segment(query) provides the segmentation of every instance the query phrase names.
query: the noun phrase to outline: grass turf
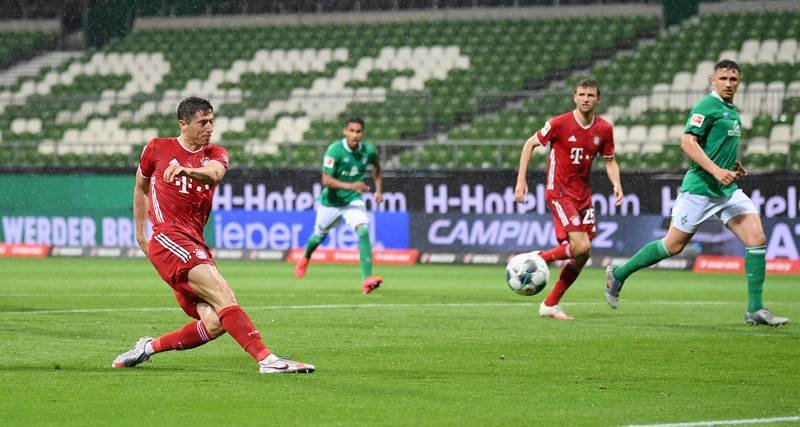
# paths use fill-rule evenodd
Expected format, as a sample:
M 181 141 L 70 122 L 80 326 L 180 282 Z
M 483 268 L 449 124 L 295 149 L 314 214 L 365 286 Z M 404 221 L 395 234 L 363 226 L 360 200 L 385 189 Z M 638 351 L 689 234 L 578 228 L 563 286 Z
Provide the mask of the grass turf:
M 481 266 L 376 267 L 387 282 L 372 295 L 361 295 L 358 266 L 311 265 L 305 280 L 295 281 L 289 263 L 221 262 L 220 268 L 272 350 L 318 366 L 312 375 L 263 376 L 256 373 L 256 365 L 228 335 L 198 349 L 160 354 L 136 369 L 112 370 L 111 361 L 143 335 L 159 336 L 187 322 L 168 288 L 145 260 L 61 259 L 29 260 L 0 259 L 0 408 L 4 425 L 173 425 L 181 422 L 202 425 L 616 425 L 800 416 L 800 328 L 793 324 L 780 328 L 745 326 L 746 288 L 743 276 L 643 270 L 627 282 L 618 311 L 607 308 L 602 295 L 604 276 L 602 270 L 585 270 L 561 304 L 576 320 L 567 322 L 538 318 L 536 308 L 548 290 L 535 297 L 520 297 L 504 287 L 502 268 Z M 764 297 L 775 313 L 800 320 L 800 285 L 795 277 L 769 276 Z

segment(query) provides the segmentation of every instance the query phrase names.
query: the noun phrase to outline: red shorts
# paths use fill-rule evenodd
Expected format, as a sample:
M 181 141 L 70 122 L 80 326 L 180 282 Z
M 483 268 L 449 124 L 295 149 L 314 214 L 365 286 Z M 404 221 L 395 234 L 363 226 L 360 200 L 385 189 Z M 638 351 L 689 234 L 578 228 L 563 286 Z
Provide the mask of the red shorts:
M 215 265 L 212 254 L 203 241 L 178 230 L 167 230 L 165 231 L 154 231 L 148 250 L 148 257 L 159 274 L 172 288 L 179 304 L 186 314 L 193 318 L 200 319 L 196 307 L 196 303 L 205 302 L 194 293 L 188 283 L 188 274 L 191 269 L 200 264 L 208 264 Z
M 595 218 L 591 198 L 587 198 L 586 201 L 579 203 L 569 198 L 563 197 L 561 198 L 550 198 L 546 199 L 547 202 L 553 215 L 553 221 L 556 238 L 559 243 L 568 242 L 568 232 L 586 232 L 591 240 L 596 234 Z

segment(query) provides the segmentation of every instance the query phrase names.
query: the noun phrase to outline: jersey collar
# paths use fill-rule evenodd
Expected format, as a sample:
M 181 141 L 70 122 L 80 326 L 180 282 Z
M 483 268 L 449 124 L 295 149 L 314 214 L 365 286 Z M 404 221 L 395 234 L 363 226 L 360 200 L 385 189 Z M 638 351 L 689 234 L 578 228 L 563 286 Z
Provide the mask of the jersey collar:
M 573 110 L 572 113 L 573 118 L 580 127 L 585 130 L 591 128 L 595 121 L 596 114 L 592 114 L 592 119 L 590 123 L 586 125 L 583 125 L 577 116 L 576 110 Z
M 359 144 L 356 150 L 354 151 L 349 148 L 346 138 L 342 138 L 342 144 L 345 150 L 351 153 L 355 153 L 361 150 L 362 146 L 361 142 L 359 142 Z
M 189 150 L 182 142 L 181 138 L 179 135 L 176 139 L 180 147 L 184 150 L 190 153 L 197 153 L 202 151 L 204 147 L 202 146 L 198 149 L 194 151 Z
M 716 98 L 723 103 L 729 106 L 734 106 L 734 104 L 733 103 L 729 103 L 723 100 L 719 94 L 715 91 L 713 89 L 710 95 Z

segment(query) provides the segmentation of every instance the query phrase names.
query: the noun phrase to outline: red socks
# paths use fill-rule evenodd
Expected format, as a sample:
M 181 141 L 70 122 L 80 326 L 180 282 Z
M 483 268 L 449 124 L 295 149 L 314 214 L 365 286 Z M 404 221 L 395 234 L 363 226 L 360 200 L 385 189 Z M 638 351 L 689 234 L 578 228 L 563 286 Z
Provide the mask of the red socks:
M 271 353 L 266 347 L 262 341 L 258 331 L 246 313 L 237 305 L 224 308 L 218 314 L 223 327 L 240 345 L 246 351 L 257 361 L 261 361 Z
M 202 321 L 193 321 L 188 323 L 181 328 L 175 331 L 160 337 L 153 341 L 151 345 L 156 353 L 164 351 L 175 350 L 186 350 L 200 346 L 211 340 L 208 332 Z
M 559 260 L 567 259 L 572 257 L 571 248 L 570 243 L 564 243 L 566 244 L 559 245 L 553 248 L 540 252 L 539 254 L 546 262 L 550 263 L 554 261 Z
M 566 291 L 576 279 L 580 273 L 583 267 L 577 268 L 573 260 L 569 260 L 563 266 L 560 274 L 559 279 L 549 294 L 544 302 L 545 305 L 551 307 L 557 305 L 560 301 L 561 298 Z

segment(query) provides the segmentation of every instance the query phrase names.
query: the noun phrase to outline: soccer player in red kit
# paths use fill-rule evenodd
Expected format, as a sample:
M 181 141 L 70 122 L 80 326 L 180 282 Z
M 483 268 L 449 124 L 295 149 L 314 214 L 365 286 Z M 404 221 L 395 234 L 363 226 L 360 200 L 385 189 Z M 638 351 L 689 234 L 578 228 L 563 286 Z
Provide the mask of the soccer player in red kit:
M 538 253 L 548 263 L 557 260 L 568 259 L 562 269 L 558 280 L 545 300 L 539 305 L 539 316 L 563 320 L 572 320 L 559 305 L 561 297 L 576 279 L 590 256 L 591 240 L 596 234 L 595 219 L 589 180 L 593 159 L 599 154 L 604 157 L 607 175 L 612 184 L 617 207 L 623 202 L 623 193 L 620 181 L 619 167 L 614 157 L 613 126 L 594 112 L 600 100 L 600 92 L 597 82 L 591 79 L 584 79 L 577 84 L 574 93 L 575 109 L 547 121 L 542 128 L 527 140 L 522 150 L 515 192 L 516 201 L 523 204 L 528 191 L 526 176 L 532 150 L 538 145 L 550 147 L 547 163 L 546 190 L 546 201 L 553 215 L 554 232 L 560 245 Z
M 133 367 L 147 360 L 155 353 L 173 350 L 185 350 L 200 346 L 227 332 L 259 363 L 259 373 L 310 373 L 316 369 L 313 365 L 290 360 L 273 355 L 262 342 L 259 332 L 248 316 L 239 306 L 233 291 L 217 269 L 211 253 L 203 240 L 203 230 L 211 210 L 214 191 L 228 169 L 227 149 L 210 143 L 214 119 L 213 108 L 207 100 L 189 97 L 179 104 L 177 112 L 181 135 L 177 138 L 156 138 L 150 141 L 143 151 L 136 176 L 133 197 L 133 209 L 137 241 L 160 275 L 171 287 L 180 306 L 186 314 L 194 319 L 179 329 L 154 339 L 150 337 L 141 337 L 132 349 L 118 356 L 112 363 L 113 368 Z M 148 214 L 153 227 L 152 239 L 146 237 L 146 223 Z

